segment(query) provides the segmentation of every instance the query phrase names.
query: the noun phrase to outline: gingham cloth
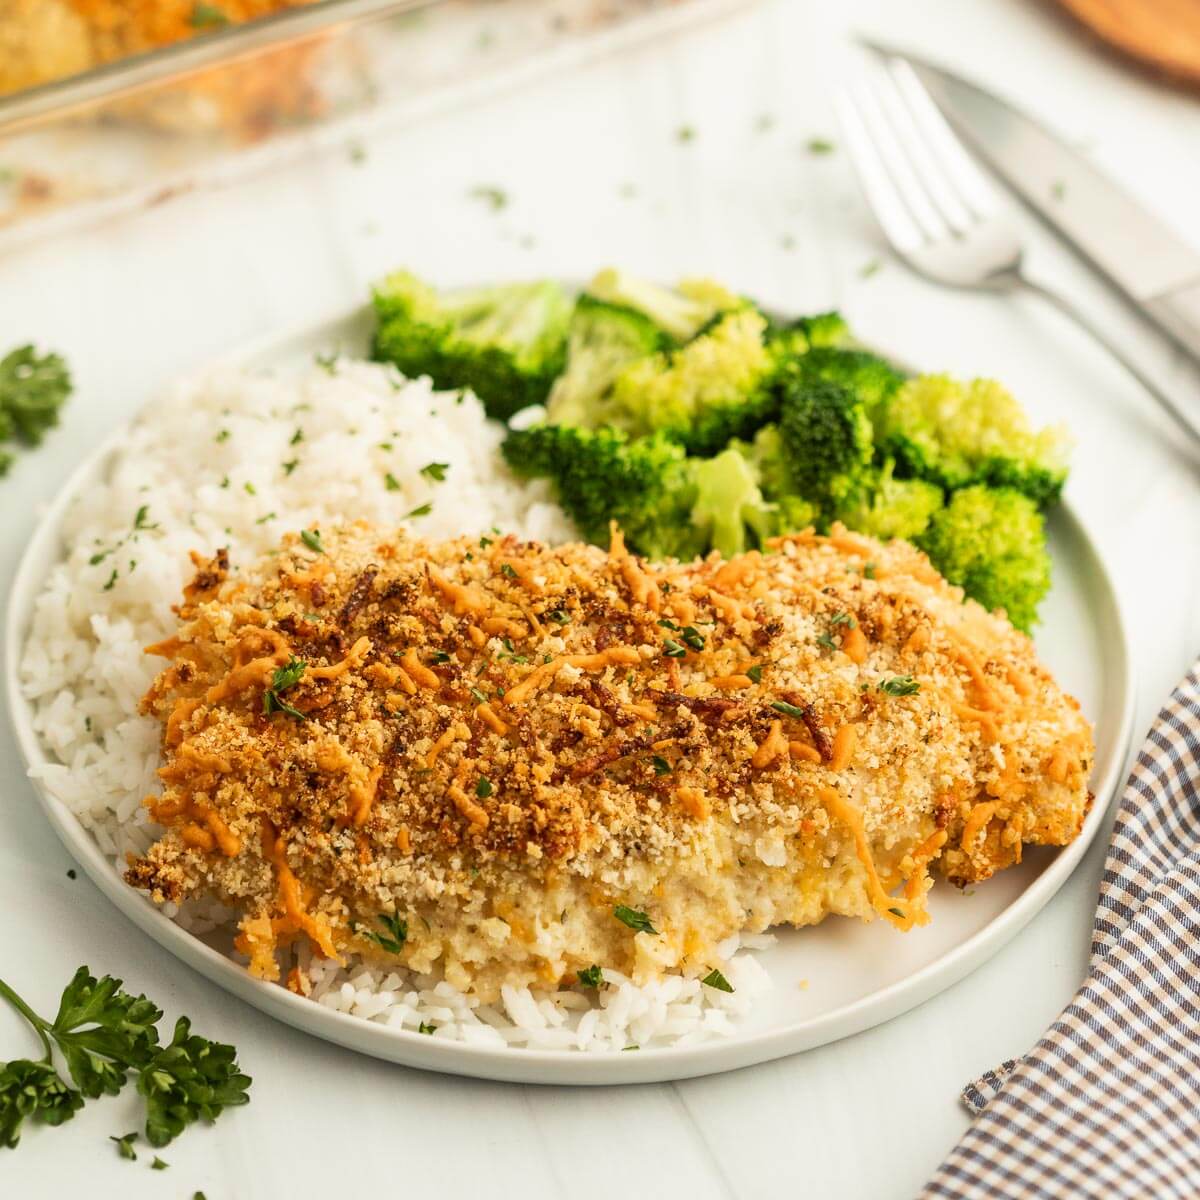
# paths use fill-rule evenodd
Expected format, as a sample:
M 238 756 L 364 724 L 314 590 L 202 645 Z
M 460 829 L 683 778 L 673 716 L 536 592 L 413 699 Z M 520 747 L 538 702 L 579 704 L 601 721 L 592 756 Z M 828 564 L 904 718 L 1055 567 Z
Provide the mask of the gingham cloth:
M 1200 1196 L 1200 666 L 1199 662 L 1168 700 L 1151 730 L 1124 791 L 1101 884 L 1088 975 L 1079 992 L 1031 1052 L 988 1073 L 964 1089 L 963 1100 L 978 1117 L 920 1195 L 957 1200 L 1100 1198 L 1111 1200 L 1198 1200 Z

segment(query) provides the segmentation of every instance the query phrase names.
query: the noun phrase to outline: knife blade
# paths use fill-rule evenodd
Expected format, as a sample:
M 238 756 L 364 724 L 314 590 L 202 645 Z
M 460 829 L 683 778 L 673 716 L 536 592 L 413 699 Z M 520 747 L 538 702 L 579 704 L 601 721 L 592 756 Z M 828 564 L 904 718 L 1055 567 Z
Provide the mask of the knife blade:
M 1200 362 L 1200 254 L 1077 150 L 1035 120 L 998 97 L 944 69 L 904 51 L 864 38 L 863 43 L 878 53 L 907 61 L 945 117 L 1004 181 L 1139 308 Z

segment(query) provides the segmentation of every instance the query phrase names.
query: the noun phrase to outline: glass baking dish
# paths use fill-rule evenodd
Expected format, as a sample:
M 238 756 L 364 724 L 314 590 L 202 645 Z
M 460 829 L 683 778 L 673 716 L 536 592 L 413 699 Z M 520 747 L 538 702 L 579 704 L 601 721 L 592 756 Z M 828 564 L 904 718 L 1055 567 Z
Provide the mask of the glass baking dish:
M 26 75 L 34 84 L 0 96 L 0 241 L 31 238 L 111 211 L 161 203 L 182 191 L 229 180 L 330 140 L 481 97 L 498 86 L 720 15 L 754 0 L 318 0 L 224 0 L 242 13 L 284 8 L 241 24 L 227 20 L 218 0 L 159 0 L 148 8 L 142 0 L 0 0 L 0 55 L 10 54 L 8 74 L 0 57 L 0 84 Z M 188 28 L 183 40 L 142 50 L 148 36 L 177 36 L 181 20 Z M 62 22 L 38 25 L 52 9 L 66 15 L 66 34 Z M 175 13 L 175 25 L 154 24 L 168 10 Z M 140 51 L 122 58 L 113 54 L 129 44 Z

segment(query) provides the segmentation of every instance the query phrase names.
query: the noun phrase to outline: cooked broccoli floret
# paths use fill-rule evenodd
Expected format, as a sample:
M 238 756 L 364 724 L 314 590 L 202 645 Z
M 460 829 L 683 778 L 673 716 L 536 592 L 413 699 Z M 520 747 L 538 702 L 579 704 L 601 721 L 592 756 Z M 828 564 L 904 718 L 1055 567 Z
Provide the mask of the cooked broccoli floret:
M 701 279 L 682 281 L 676 289 L 667 288 L 616 269 L 609 268 L 598 273 L 587 288 L 588 293 L 600 300 L 635 309 L 652 319 L 661 330 L 677 343 L 687 342 L 721 313 L 744 307 L 746 302 L 714 281 Z
M 754 468 L 736 447 L 731 446 L 713 458 L 689 460 L 696 497 L 691 512 L 692 525 L 709 545 L 727 558 L 761 544 L 777 531 L 777 513 L 765 500 Z
M 817 346 L 805 356 L 801 366 L 805 374 L 847 387 L 859 396 L 874 426 L 882 415 L 884 405 L 904 382 L 905 377 L 884 359 L 865 351 L 835 348 L 831 346 Z
M 765 319 L 755 310 L 744 308 L 721 316 L 711 328 L 677 349 L 637 360 L 620 373 L 612 386 L 610 411 L 613 422 L 635 433 L 662 431 L 697 454 L 712 454 L 735 436 L 747 436 L 771 416 L 777 401 L 766 383 L 770 362 L 763 338 Z
M 870 468 L 873 452 L 872 427 L 863 402 L 853 390 L 838 383 L 812 378 L 796 364 L 783 378 L 780 385 L 781 412 L 779 426 L 788 469 L 799 495 L 819 506 L 824 523 L 859 494 L 872 486 Z
M 691 467 L 681 447 L 661 435 L 631 439 L 622 431 L 610 428 L 591 430 L 545 424 L 510 433 L 503 445 L 503 453 L 514 470 L 520 475 L 548 477 L 555 482 L 561 504 L 587 540 L 603 545 L 608 541 L 610 520 L 616 520 L 624 531 L 627 544 L 648 557 L 693 557 L 708 548 L 704 535 L 692 527 L 691 512 L 696 496 Z
M 1054 428 L 1033 432 L 1021 407 L 1007 390 L 992 380 L 976 380 L 965 384 L 942 374 L 908 380 L 890 400 L 879 428 L 880 450 L 895 457 L 901 473 L 927 479 L 951 490 L 978 483 L 1015 488 L 1043 506 L 1060 495 L 1067 473 L 1066 456 L 1068 444 L 1064 431 Z
M 1012 489 L 971 486 L 955 493 L 945 508 L 934 514 L 926 531 L 917 541 L 941 573 L 989 610 L 1004 608 L 1013 625 L 1028 632 L 1037 619 L 1037 606 L 1050 587 L 1050 559 L 1046 550 L 1043 517 L 1032 499 Z
M 889 459 L 883 467 L 873 471 L 864 484 L 852 497 L 837 508 L 836 518 L 852 529 L 886 541 L 895 538 L 914 540 L 926 530 L 933 515 L 943 506 L 943 492 L 935 485 L 919 479 L 898 480 L 893 477 L 894 464 Z
M 783 364 L 816 348 L 845 345 L 850 339 L 848 327 L 839 313 L 831 311 L 797 319 L 786 323 L 771 325 L 768 338 L 769 347 L 777 362 Z
M 787 455 L 778 425 L 769 423 L 759 430 L 751 443 L 732 441 L 729 448 L 738 450 L 754 469 L 759 485 L 772 513 L 771 535 L 791 533 L 816 524 L 820 515 L 816 506 L 799 494 L 796 482 L 788 464 Z
M 374 291 L 374 304 L 378 321 L 373 350 L 375 358 L 391 362 L 408 375 L 428 375 L 438 387 L 468 387 L 478 395 L 490 415 L 504 419 L 528 405 L 544 402 L 554 380 L 563 368 L 571 303 L 561 287 L 552 280 L 439 293 L 408 272 L 390 274 Z
M 547 403 L 547 419 L 553 424 L 569 424 L 589 428 L 619 421 L 619 415 L 610 411 L 606 396 L 617 375 L 633 361 L 655 354 L 664 346 L 663 334 L 651 319 L 635 309 L 610 303 L 583 293 L 576 302 L 569 328 L 566 367 L 552 387 Z

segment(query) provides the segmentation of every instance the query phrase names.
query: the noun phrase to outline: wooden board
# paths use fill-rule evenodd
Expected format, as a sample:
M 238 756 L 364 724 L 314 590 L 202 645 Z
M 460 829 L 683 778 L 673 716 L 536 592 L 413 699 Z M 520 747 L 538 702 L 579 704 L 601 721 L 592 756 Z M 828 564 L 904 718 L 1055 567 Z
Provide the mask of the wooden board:
M 1155 73 L 1200 88 L 1200 0 L 1053 0 L 1057 5 L 1083 24 L 1105 43 L 1119 52 L 1140 62 Z

